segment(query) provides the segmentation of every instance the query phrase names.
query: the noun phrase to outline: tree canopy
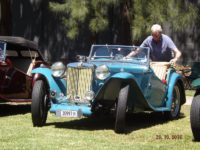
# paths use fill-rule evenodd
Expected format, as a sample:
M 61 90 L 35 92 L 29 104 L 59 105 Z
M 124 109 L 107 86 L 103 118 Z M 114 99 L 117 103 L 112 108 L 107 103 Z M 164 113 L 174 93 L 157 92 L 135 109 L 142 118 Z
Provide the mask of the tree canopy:
M 145 35 L 147 35 L 152 24 L 157 23 L 163 25 L 167 24 L 171 30 L 176 32 L 183 31 L 189 26 L 193 24 L 198 18 L 198 9 L 194 4 L 187 0 L 150 0 L 146 1 L 142 0 L 64 0 L 57 2 L 50 2 L 49 5 L 50 10 L 54 12 L 61 20 L 66 30 L 66 36 L 71 39 L 74 39 L 78 36 L 82 26 L 89 29 L 93 33 L 97 34 L 109 29 L 113 30 L 117 30 L 123 34 L 130 34 L 130 36 L 124 36 L 122 37 L 127 38 L 131 37 L 131 40 L 138 40 Z M 124 33 L 121 29 L 129 27 L 128 33 Z M 127 26 L 121 23 L 129 24 Z M 118 26 L 118 28 L 115 27 Z

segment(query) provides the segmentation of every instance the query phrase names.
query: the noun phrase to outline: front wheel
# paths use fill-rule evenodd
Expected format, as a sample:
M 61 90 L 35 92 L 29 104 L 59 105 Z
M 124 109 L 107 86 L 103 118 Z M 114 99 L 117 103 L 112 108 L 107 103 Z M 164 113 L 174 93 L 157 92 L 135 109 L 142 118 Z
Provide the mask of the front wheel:
M 33 126 L 37 126 L 39 127 L 43 126 L 46 122 L 48 111 L 48 107 L 49 101 L 47 89 L 44 81 L 43 80 L 39 80 L 35 82 L 32 93 L 32 102 L 31 106 L 32 120 Z
M 173 93 L 171 108 L 171 111 L 167 112 L 165 112 L 165 115 L 167 119 L 173 119 L 171 120 L 176 119 L 178 118 L 180 114 L 181 104 L 181 93 L 180 86 L 178 83 L 174 86 Z
M 190 119 L 191 127 L 195 142 L 196 141 L 200 141 L 200 95 L 197 95 L 193 98 L 190 112 Z
M 115 132 L 118 133 L 124 133 L 125 127 L 125 120 L 126 114 L 127 104 L 129 89 L 129 85 L 126 86 L 122 88 L 121 89 L 119 93 L 118 101 L 117 104 L 116 113 L 115 128 Z

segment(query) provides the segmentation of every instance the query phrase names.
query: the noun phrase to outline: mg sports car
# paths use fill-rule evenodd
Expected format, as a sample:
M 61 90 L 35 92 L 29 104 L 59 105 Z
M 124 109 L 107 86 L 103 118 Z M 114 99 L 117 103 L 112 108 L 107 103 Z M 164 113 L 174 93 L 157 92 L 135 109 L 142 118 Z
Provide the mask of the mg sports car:
M 67 64 L 68 65 L 58 62 L 52 64 L 51 68 L 37 68 L 32 71 L 33 76 L 41 76 L 34 83 L 32 95 L 32 102 L 31 109 L 33 126 L 41 126 L 45 125 L 47 117 L 49 111 L 59 117 L 71 117 L 94 116 L 98 114 L 106 115 L 109 113 L 113 115 L 115 119 L 114 126 L 114 131 L 117 133 L 124 133 L 126 130 L 126 122 L 125 120 L 127 113 L 132 113 L 150 111 L 160 112 L 164 114 L 163 117 L 167 117 L 169 119 L 175 119 L 179 117 L 181 105 L 185 103 L 185 96 L 184 87 L 181 75 L 177 73 L 175 69 L 167 62 L 151 62 L 149 48 L 143 47 L 120 45 L 92 45 L 89 56 L 87 57 L 79 56 L 79 61 Z M 134 51 L 138 53 L 131 57 L 127 57 L 128 54 Z

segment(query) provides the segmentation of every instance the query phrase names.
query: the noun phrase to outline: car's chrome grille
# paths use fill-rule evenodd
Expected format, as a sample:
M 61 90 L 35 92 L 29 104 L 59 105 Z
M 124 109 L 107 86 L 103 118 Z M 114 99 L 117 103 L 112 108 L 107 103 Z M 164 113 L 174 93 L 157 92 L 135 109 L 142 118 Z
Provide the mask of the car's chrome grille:
M 91 90 L 91 86 L 92 80 L 93 72 L 92 68 L 76 68 L 68 67 L 67 70 L 67 96 L 70 101 L 78 102 L 83 103 L 85 103 L 85 96 L 86 92 Z

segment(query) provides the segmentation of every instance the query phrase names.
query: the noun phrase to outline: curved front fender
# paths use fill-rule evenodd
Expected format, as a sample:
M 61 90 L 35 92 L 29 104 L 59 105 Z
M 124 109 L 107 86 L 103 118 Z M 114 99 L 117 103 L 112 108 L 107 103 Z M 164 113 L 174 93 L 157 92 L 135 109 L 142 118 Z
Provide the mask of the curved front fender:
M 167 99 L 166 106 L 170 111 L 171 109 L 171 107 L 173 95 L 173 90 L 175 85 L 178 81 L 179 80 L 183 79 L 181 78 L 183 77 L 179 74 L 175 72 L 173 72 L 170 76 L 168 82 L 168 86 Z
M 115 100 L 118 96 L 121 85 L 122 82 L 128 79 L 132 78 L 134 77 L 130 74 L 126 73 L 119 73 L 115 74 L 108 79 L 103 85 L 102 83 L 102 87 L 99 90 L 97 94 L 96 99 L 103 99 L 107 100 L 107 99 L 111 100 Z
M 135 81 L 135 76 L 129 73 L 125 72 L 122 72 L 114 74 L 111 78 L 115 78 L 126 79 L 134 79 Z
M 39 74 L 43 75 L 46 79 L 46 80 L 48 83 L 51 91 L 56 91 L 58 93 L 62 93 L 66 95 L 66 81 L 63 79 L 58 78 L 54 78 L 52 75 L 52 73 L 51 69 L 47 68 L 37 68 L 33 70 L 32 69 L 32 74 Z
M 97 95 L 97 99 L 104 99 L 108 100 L 106 99 L 114 100 L 118 97 L 119 91 L 121 87 L 122 84 L 124 83 L 129 84 L 133 82 L 134 85 L 138 88 L 139 88 L 136 81 L 135 76 L 129 73 L 125 72 L 119 72 L 121 73 L 117 73 L 110 77 L 99 91 Z
M 135 76 L 131 74 L 124 72 L 119 72 L 121 73 L 114 74 L 102 87 L 99 91 L 96 97 L 97 102 L 98 100 L 103 101 L 103 100 L 113 102 L 118 98 L 119 92 L 122 86 L 128 84 L 130 85 L 130 92 L 128 101 L 128 105 L 131 109 L 134 105 L 134 107 L 147 108 L 148 106 L 148 104 L 144 96 Z

